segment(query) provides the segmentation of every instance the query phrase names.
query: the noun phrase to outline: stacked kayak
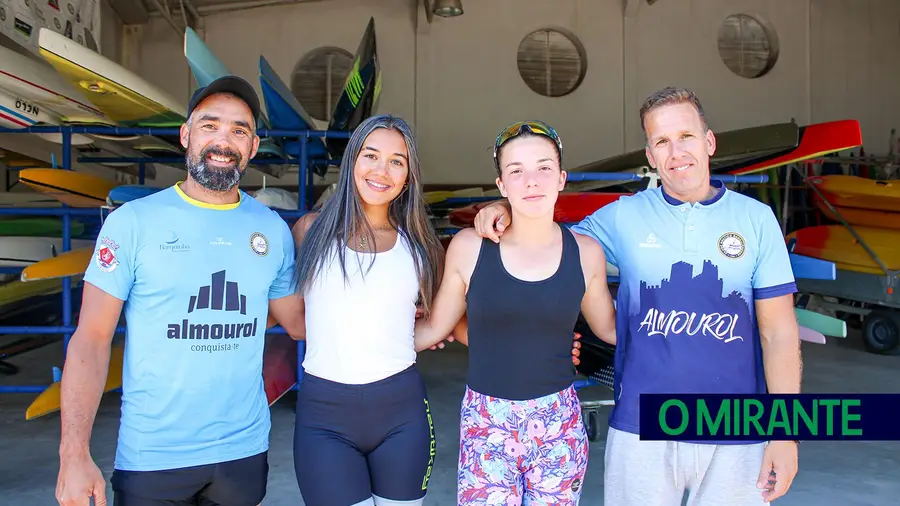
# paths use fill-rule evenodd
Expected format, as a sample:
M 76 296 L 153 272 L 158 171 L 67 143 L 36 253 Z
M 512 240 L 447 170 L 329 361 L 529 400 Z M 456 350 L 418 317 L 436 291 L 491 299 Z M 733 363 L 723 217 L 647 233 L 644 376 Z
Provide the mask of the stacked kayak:
M 883 181 L 838 174 L 811 177 L 809 181 L 814 187 L 813 195 L 818 209 L 835 224 L 808 227 L 797 230 L 786 237 L 789 242 L 794 241 L 794 253 L 833 262 L 837 269 L 873 274 L 884 274 L 872 253 L 890 270 L 900 270 L 900 181 L 892 180 Z M 849 228 L 840 222 L 840 217 L 848 224 Z
M 142 185 L 122 185 L 111 189 L 106 198 L 106 204 L 114 207 L 119 206 L 125 203 L 151 195 L 163 189 L 161 188 L 153 187 Z
M 900 181 L 896 180 L 881 181 L 847 175 L 828 175 L 810 178 L 810 183 L 814 185 L 823 198 L 816 197 L 817 207 L 831 220 L 840 221 L 837 216 L 826 203 L 830 204 L 849 225 L 897 230 L 900 231 Z
M 876 274 L 884 274 L 874 259 L 844 225 L 823 225 L 800 229 L 786 236 L 787 241 L 795 240 L 793 252 L 797 254 L 834 262 L 837 269 Z M 900 231 L 894 229 L 859 226 L 852 226 L 854 230 L 885 265 L 890 270 L 900 270 Z
M 571 192 L 573 193 L 559 193 L 554 209 L 554 220 L 561 223 L 576 223 L 582 220 L 597 210 L 617 200 L 622 196 L 633 195 L 629 193 Z M 488 201 L 470 205 L 453 211 L 449 215 L 451 224 L 461 227 L 473 226 L 475 218 L 480 209 L 492 203 L 492 201 Z
M 106 204 L 106 199 L 110 191 L 119 184 L 90 174 L 68 170 L 52 168 L 33 168 L 21 170 L 19 174 L 19 181 L 24 184 L 43 194 L 69 206 L 83 208 L 100 207 Z

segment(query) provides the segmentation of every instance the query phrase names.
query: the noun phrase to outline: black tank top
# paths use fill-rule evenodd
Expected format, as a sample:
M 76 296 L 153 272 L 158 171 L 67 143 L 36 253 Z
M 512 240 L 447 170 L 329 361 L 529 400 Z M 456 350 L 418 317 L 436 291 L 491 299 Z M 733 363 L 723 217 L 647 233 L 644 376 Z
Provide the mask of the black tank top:
M 478 259 L 471 277 L 467 298 L 469 348 L 468 385 L 472 390 L 486 395 L 513 400 L 533 399 L 564 390 L 572 383 L 575 371 L 571 356 L 573 333 L 585 291 L 585 286 L 578 245 L 574 236 L 567 228 L 561 226 L 563 241 L 561 262 L 555 274 L 541 281 L 522 281 L 507 272 L 501 260 L 499 245 L 488 239 L 483 239 Z

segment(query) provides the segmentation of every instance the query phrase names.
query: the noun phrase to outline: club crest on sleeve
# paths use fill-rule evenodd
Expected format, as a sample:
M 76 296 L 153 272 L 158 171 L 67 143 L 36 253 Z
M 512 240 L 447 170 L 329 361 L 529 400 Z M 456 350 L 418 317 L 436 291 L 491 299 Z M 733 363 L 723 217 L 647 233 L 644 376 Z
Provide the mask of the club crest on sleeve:
M 250 246 L 253 252 L 260 256 L 265 256 L 268 252 L 268 242 L 266 236 L 259 232 L 254 232 L 250 237 Z
M 115 270 L 119 264 L 115 252 L 119 247 L 115 242 L 107 237 L 102 237 L 96 253 L 96 262 L 99 269 L 104 272 L 111 272 Z
M 718 248 L 721 253 L 728 258 L 737 259 L 744 255 L 746 247 L 744 238 L 739 234 L 735 232 L 727 232 L 720 237 L 718 241 Z

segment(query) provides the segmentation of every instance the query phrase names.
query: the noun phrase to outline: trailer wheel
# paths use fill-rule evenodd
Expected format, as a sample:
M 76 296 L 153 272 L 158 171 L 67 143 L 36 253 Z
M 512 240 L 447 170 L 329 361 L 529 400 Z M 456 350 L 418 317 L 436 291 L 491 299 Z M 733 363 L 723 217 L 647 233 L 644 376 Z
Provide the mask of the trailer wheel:
M 871 312 L 865 319 L 863 333 L 864 344 L 869 352 L 881 354 L 890 353 L 897 350 L 900 345 L 900 313 L 891 310 L 883 309 L 878 309 Z

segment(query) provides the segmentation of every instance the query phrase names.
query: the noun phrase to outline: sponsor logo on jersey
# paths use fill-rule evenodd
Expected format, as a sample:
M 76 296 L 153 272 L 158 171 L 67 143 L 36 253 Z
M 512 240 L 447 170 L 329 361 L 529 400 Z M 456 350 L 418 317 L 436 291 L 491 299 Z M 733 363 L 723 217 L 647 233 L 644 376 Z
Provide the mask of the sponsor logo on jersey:
M 190 245 L 182 242 L 174 231 L 169 230 L 164 243 L 159 245 L 160 251 L 183 252 L 190 252 Z
M 210 285 L 200 287 L 197 294 L 190 297 L 187 310 L 188 315 L 201 311 L 216 311 L 235 312 L 241 315 L 247 315 L 247 306 L 246 295 L 240 293 L 238 282 L 226 281 L 226 270 L 212 273 Z M 193 323 L 187 318 L 183 318 L 181 322 L 168 324 L 168 339 L 183 339 L 194 340 L 201 339 L 226 340 L 250 337 L 256 335 L 258 326 L 257 318 L 247 321 L 235 323 Z
M 745 252 L 745 242 L 743 238 L 740 234 L 733 232 L 728 232 L 721 236 L 718 241 L 718 246 L 720 253 L 728 258 L 737 259 L 743 256 Z
M 115 251 L 120 247 L 114 241 L 105 236 L 100 239 L 100 245 L 96 252 L 96 262 L 98 267 L 101 271 L 109 273 L 115 270 L 119 264 Z
M 250 237 L 250 246 L 253 252 L 260 256 L 265 256 L 268 252 L 268 242 L 266 236 L 259 232 L 254 232 Z
M 216 237 L 215 239 L 209 242 L 209 245 L 214 246 L 231 246 L 232 244 L 231 242 L 227 240 L 223 237 Z

